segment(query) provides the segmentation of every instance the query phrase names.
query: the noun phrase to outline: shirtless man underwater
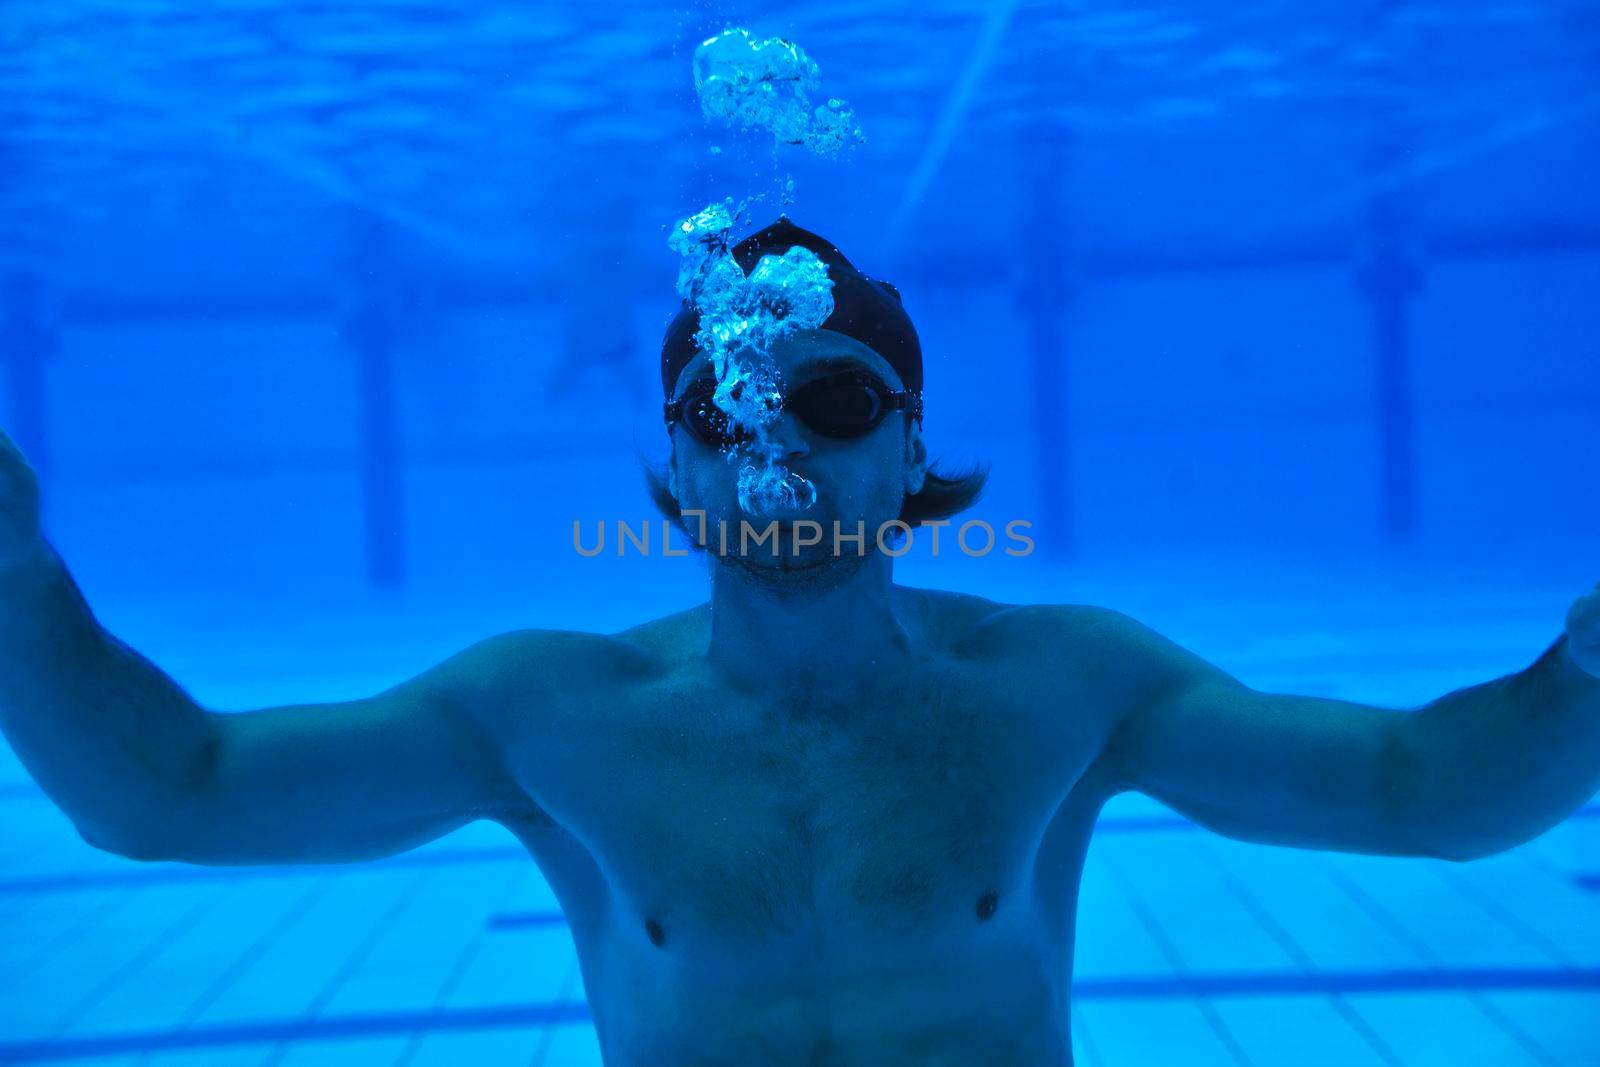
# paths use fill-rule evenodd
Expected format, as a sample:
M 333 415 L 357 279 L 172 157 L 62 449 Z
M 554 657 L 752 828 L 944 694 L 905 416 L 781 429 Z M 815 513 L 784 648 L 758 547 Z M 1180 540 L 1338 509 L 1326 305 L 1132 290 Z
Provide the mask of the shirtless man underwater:
M 836 555 L 828 538 L 793 555 L 708 549 L 709 602 L 616 634 L 526 629 L 487 638 L 412 679 L 366 699 L 217 714 L 100 626 L 40 528 L 37 482 L 21 454 L 0 434 L 0 726 L 25 765 L 90 845 L 134 859 L 223 865 L 352 862 L 401 853 L 480 818 L 498 821 L 527 846 L 568 918 L 605 1063 L 614 1067 L 693 1065 L 1068 1065 L 1069 999 L 1079 874 L 1098 811 L 1114 793 L 1136 789 L 1230 838 L 1304 848 L 1467 860 L 1516 846 L 1555 825 L 1600 789 L 1600 587 L 1574 602 L 1563 634 L 1525 670 L 1447 694 L 1412 714 L 1324 698 L 1258 692 L 1117 611 L 1088 605 L 1014 605 L 892 582 L 892 557 L 868 539 Z M 827 242 L 782 220 L 734 248 L 741 267 L 800 243 L 827 261 L 837 303 L 829 320 L 773 346 L 787 398 L 773 431 L 788 466 L 818 487 L 808 518 L 847 529 L 944 518 L 971 503 L 979 483 L 930 473 L 920 423 L 921 351 L 896 291 L 859 273 Z M 687 305 L 669 329 L 661 358 L 672 454 L 652 491 L 661 507 L 739 526 L 735 472 L 719 449 L 728 425 L 706 401 L 709 367 L 692 342 L 696 312 Z

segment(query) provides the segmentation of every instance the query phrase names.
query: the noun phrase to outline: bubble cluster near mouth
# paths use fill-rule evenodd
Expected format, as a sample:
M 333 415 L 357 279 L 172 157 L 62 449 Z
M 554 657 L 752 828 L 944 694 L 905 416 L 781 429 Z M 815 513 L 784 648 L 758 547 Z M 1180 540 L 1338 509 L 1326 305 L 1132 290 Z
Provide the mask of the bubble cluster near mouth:
M 771 462 L 759 464 L 746 462 L 739 470 L 737 483 L 740 507 L 743 511 L 753 514 L 768 514 L 778 511 L 803 510 L 811 508 L 816 503 L 816 490 L 813 483 L 779 463 Z
M 674 225 L 668 244 L 683 257 L 677 290 L 700 314 L 695 344 L 709 356 L 717 383 L 712 400 L 733 424 L 749 432 L 749 440 L 724 450 L 730 461 L 739 461 L 737 480 L 740 509 L 754 515 L 811 508 L 816 502 L 815 484 L 782 464 L 783 446 L 770 438 L 770 429 L 783 408 L 782 378 L 770 350 L 781 338 L 798 330 L 819 328 L 833 312 L 832 282 L 825 263 L 811 250 L 793 246 L 781 255 L 763 255 L 747 276 L 731 253 L 727 242 L 738 213 L 729 197 Z

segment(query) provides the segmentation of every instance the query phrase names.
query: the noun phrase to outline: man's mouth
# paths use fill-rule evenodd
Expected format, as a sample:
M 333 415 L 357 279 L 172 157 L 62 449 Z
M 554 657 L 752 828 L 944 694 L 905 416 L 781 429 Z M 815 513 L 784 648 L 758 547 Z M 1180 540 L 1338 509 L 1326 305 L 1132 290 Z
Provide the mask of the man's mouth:
M 775 556 L 769 555 L 763 558 L 754 554 L 747 556 L 737 553 L 729 553 L 733 561 L 746 570 L 765 577 L 786 576 L 797 577 L 824 569 L 834 562 L 827 554 L 804 556 L 796 556 L 786 551 Z

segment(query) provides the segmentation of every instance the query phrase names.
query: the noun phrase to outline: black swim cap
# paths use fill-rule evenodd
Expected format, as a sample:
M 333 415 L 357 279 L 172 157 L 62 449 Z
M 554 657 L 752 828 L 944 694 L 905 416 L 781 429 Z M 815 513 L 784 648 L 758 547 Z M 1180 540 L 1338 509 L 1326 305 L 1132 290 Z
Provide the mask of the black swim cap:
M 922 354 L 915 328 L 904 309 L 897 289 L 887 282 L 872 279 L 857 270 L 832 243 L 780 216 L 778 220 L 735 245 L 731 253 L 747 276 L 765 254 L 781 255 L 791 247 L 801 246 L 815 253 L 827 266 L 833 289 L 834 310 L 821 326 L 856 339 L 880 354 L 898 373 L 906 389 L 918 393 L 922 387 Z M 661 351 L 661 371 L 664 396 L 671 399 L 678 376 L 698 352 L 694 339 L 699 327 L 699 312 L 686 300 L 667 328 Z

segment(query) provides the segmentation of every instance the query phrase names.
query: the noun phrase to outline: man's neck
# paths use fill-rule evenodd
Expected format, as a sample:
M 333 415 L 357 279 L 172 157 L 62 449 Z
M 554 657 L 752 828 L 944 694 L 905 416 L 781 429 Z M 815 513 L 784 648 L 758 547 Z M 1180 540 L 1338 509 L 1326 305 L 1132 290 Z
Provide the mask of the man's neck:
M 797 578 L 759 572 L 732 560 L 711 559 L 711 632 L 705 659 L 734 684 L 757 690 L 798 682 L 813 690 L 836 684 L 845 688 L 904 662 L 915 650 L 914 624 L 904 591 L 892 582 L 893 558 L 872 551 L 864 558 L 838 557 L 825 564 L 827 573 Z

